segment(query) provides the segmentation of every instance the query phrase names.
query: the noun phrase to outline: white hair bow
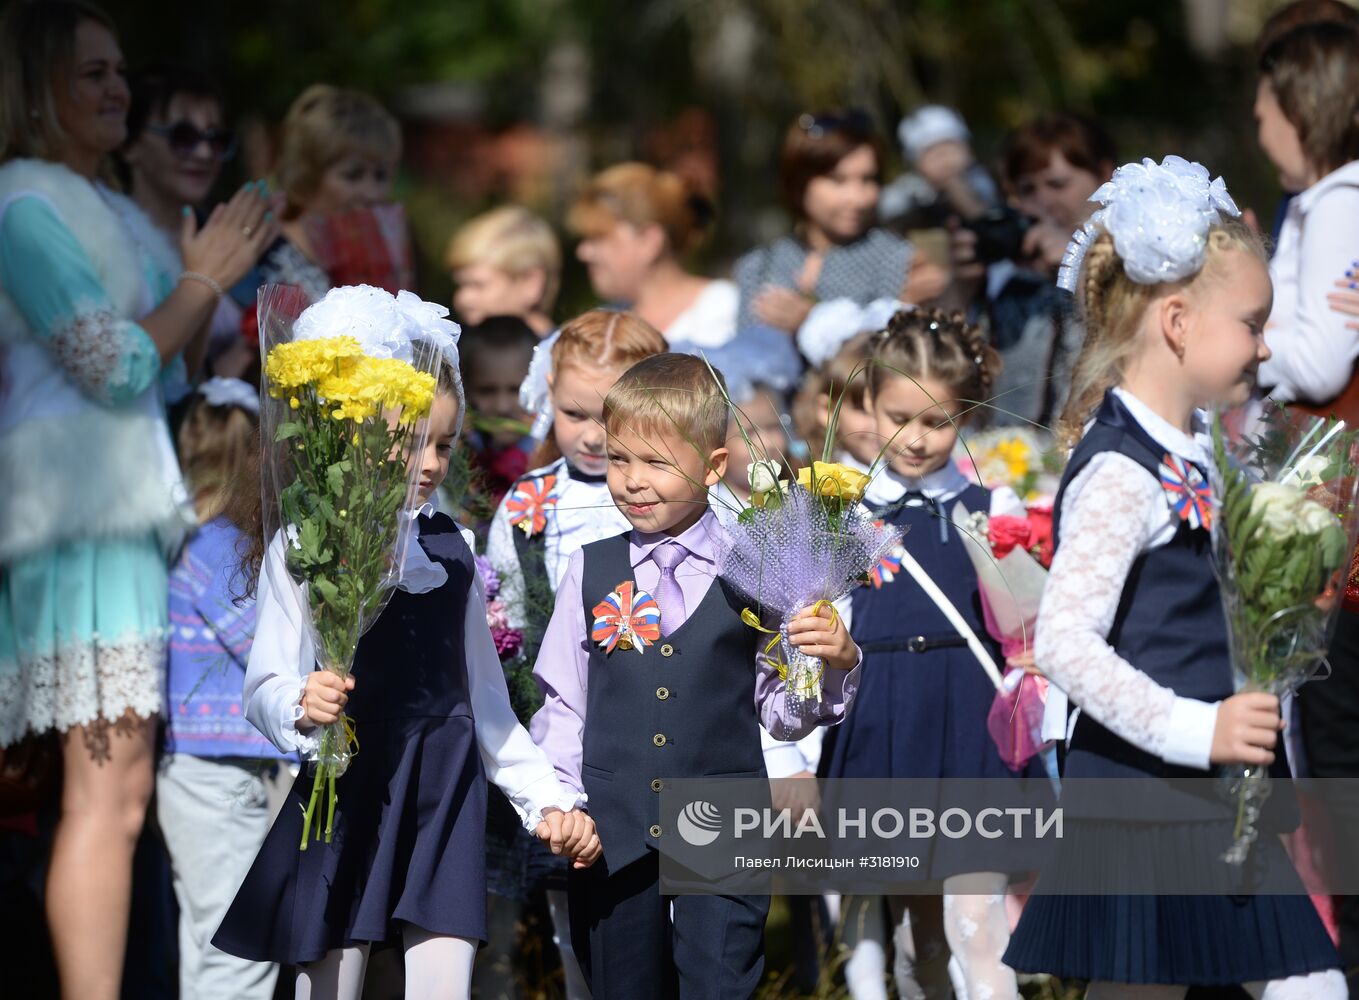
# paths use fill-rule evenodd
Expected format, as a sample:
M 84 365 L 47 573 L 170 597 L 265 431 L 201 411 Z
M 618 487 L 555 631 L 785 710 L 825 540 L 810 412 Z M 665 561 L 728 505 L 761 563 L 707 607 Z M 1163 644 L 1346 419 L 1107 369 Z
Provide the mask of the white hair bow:
M 217 407 L 236 406 L 255 414 L 260 413 L 260 404 L 258 392 L 253 386 L 240 379 L 215 376 L 198 385 L 198 391 L 209 405 Z
M 1159 165 L 1149 158 L 1121 166 L 1089 199 L 1102 205 L 1074 235 L 1062 259 L 1057 280 L 1058 286 L 1074 294 L 1088 247 L 1101 229 L 1109 233 L 1128 276 L 1137 283 L 1152 284 L 1182 280 L 1200 271 L 1204 263 L 1209 229 L 1226 215 L 1235 218 L 1241 214 L 1221 177 L 1212 179 L 1204 165 L 1170 154 Z

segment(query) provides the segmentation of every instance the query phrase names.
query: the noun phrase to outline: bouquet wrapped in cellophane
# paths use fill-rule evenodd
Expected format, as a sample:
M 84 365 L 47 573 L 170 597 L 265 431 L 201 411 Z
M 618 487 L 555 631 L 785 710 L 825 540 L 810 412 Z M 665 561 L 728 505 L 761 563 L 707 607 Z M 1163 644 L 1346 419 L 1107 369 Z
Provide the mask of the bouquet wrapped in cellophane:
M 790 705 L 798 712 L 820 700 L 825 665 L 820 659 L 801 652 L 788 640 L 787 623 L 806 607 L 837 601 L 858 586 L 865 574 L 901 541 L 900 530 L 876 522 L 872 513 L 860 503 L 870 477 L 844 465 L 817 461 L 800 471 L 796 484 L 780 478 L 783 466 L 775 459 L 760 459 L 749 467 L 753 503 L 725 528 L 726 538 L 720 560 L 721 575 L 758 608 L 742 613 L 747 624 L 773 636 L 765 647 L 786 685 Z M 761 626 L 762 614 L 774 616 L 782 623 L 776 633 Z
M 964 547 L 976 571 L 984 621 L 989 634 L 998 641 L 1007 660 L 1029 653 L 1053 555 L 1052 510 L 1046 506 L 1025 507 L 1014 498 L 1016 509 L 1003 513 L 969 512 L 961 503 L 954 506 L 953 517 L 967 539 Z M 1041 727 L 1049 687 L 1045 677 L 1033 676 L 1023 666 L 1009 667 L 996 685 L 997 693 L 987 717 L 988 730 L 1007 766 L 1018 772 L 1043 746 Z
M 319 666 L 347 678 L 362 634 L 378 618 L 396 584 L 413 523 L 409 509 L 419 467 L 407 460 L 423 448 L 442 350 L 456 343 L 457 326 L 444 319 L 448 312 L 404 291 L 398 296 L 367 286 L 336 288 L 311 307 L 298 287 L 273 285 L 260 289 L 258 310 L 263 360 L 262 473 L 266 538 L 282 550 L 286 579 L 276 579 L 275 560 L 267 560 L 271 587 L 292 594 L 304 617 Z M 315 780 L 305 813 L 301 848 L 305 850 L 312 830 L 330 842 L 337 796 L 336 785 L 358 743 L 351 722 L 344 717 L 320 729 L 314 754 Z M 324 795 L 325 827 L 317 814 Z
M 1236 690 L 1264 691 L 1283 697 L 1325 669 L 1330 634 L 1343 594 L 1357 524 L 1355 438 L 1340 422 L 1289 411 L 1270 402 L 1262 415 L 1260 433 L 1230 444 L 1219 413 L 1212 427 L 1215 467 L 1211 486 L 1216 501 L 1212 526 L 1214 557 L 1227 621 Z M 1268 767 L 1232 765 L 1224 772 L 1237 809 L 1233 840 L 1222 859 L 1241 865 L 1257 836 L 1257 821 L 1270 791 Z

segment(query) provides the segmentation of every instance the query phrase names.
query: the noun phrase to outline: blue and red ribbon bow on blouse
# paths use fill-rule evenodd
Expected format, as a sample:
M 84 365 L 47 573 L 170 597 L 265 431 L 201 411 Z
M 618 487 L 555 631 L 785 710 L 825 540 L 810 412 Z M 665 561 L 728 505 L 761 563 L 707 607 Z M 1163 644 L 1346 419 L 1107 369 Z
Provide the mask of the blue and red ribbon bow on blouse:
M 904 546 L 901 542 L 891 548 L 869 571 L 869 582 L 874 589 L 880 589 L 885 585 L 893 581 L 901 569 Z M 882 520 L 873 521 L 875 527 L 881 529 L 886 523 Z
M 1191 528 L 1211 530 L 1213 496 L 1210 484 L 1197 466 L 1166 451 L 1161 461 L 1159 468 L 1160 483 L 1169 500 L 1172 510 L 1182 520 L 1187 522 Z

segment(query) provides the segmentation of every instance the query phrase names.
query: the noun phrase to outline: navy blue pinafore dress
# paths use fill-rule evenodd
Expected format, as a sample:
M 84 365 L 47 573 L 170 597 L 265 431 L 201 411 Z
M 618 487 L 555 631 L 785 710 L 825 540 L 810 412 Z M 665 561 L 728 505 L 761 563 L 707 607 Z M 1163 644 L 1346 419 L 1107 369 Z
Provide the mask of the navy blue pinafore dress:
M 852 633 L 864 656 L 859 692 L 849 713 L 836 731 L 827 778 L 906 779 L 1007 779 L 1043 775 L 1035 760 L 1018 775 L 1006 766 L 987 730 L 987 717 L 997 690 L 961 635 L 909 574 L 899 570 L 889 582 L 859 588 L 852 596 Z M 964 547 L 968 543 L 949 519 L 957 503 L 974 513 L 989 511 L 990 493 L 972 484 L 942 504 L 913 493 L 880 511 L 882 518 L 904 530 L 903 543 L 989 649 L 996 664 L 1003 664 L 1002 653 L 985 629 L 976 572 Z M 926 845 L 930 861 L 921 867 L 921 877 L 935 880 L 973 871 L 963 853 L 940 841 Z M 1026 871 L 1030 861 L 1015 854 L 1010 871 Z
M 1064 978 L 1125 983 L 1219 986 L 1284 978 L 1339 966 L 1338 956 L 1299 880 L 1296 894 L 1210 895 L 1061 895 L 1062 887 L 1091 884 L 1083 869 L 1095 858 L 1108 865 L 1118 864 L 1117 850 L 1104 850 L 1111 819 L 1136 833 L 1138 849 L 1187 867 L 1214 866 L 1230 841 L 1233 814 L 1227 800 L 1186 803 L 1172 809 L 1158 800 L 1152 816 L 1134 784 L 1129 786 L 1128 813 L 1113 817 L 1107 796 L 1088 806 L 1074 785 L 1063 794 L 1067 833 L 1049 864 L 1044 867 L 1003 959 L 1015 971 L 1054 974 Z M 1182 520 L 1170 542 L 1140 554 L 1125 584 L 1108 642 L 1124 659 L 1179 695 L 1213 703 L 1233 694 L 1228 632 L 1212 564 L 1210 531 Z M 1070 739 L 1062 779 L 1207 778 L 1210 773 L 1168 763 L 1127 742 L 1082 712 Z M 1060 547 L 1062 501 L 1068 484 L 1096 454 L 1112 450 L 1131 458 L 1157 479 L 1164 451 L 1113 392 L 1109 392 L 1090 429 L 1071 455 L 1056 502 L 1055 540 Z M 1272 852 L 1281 868 L 1283 847 L 1264 820 L 1254 851 Z M 1279 787 L 1270 801 L 1285 799 L 1289 768 L 1281 752 L 1270 769 Z M 1281 823 L 1295 827 L 1296 814 Z
M 331 950 L 366 943 L 395 943 L 406 923 L 439 934 L 485 940 L 486 891 L 484 870 L 487 784 L 478 748 L 465 659 L 465 614 L 475 571 L 471 553 L 452 520 L 438 513 L 420 517 L 419 545 L 449 573 L 445 584 L 422 595 L 396 590 L 382 615 L 360 642 L 353 669 L 357 684 L 345 710 L 355 724 L 360 747 L 339 783 L 332 843 L 312 839 L 306 851 L 299 850 L 303 813 L 314 777 L 301 773 L 213 941 L 220 950 L 252 960 L 299 964 L 318 960 Z

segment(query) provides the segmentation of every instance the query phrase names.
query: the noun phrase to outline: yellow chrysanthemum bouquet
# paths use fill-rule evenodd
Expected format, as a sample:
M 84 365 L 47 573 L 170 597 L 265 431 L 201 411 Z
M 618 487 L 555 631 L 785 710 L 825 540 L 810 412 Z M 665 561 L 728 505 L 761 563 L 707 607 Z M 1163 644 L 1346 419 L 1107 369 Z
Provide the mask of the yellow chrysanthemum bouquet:
M 414 497 L 415 472 L 408 458 L 422 449 L 442 351 L 456 337 L 457 327 L 443 318 L 448 312 L 404 292 L 399 296 L 365 286 L 334 289 L 320 303 L 307 307 L 300 290 L 286 285 L 261 288 L 258 310 L 266 403 L 261 416 L 266 530 L 281 558 L 267 560 L 268 568 L 285 567 L 287 580 L 270 579 L 272 586 L 296 588 L 320 667 L 347 678 L 361 635 L 379 616 L 396 582 L 410 533 L 409 498 Z M 314 755 L 315 779 L 305 815 L 301 847 L 305 850 L 312 831 L 330 841 L 336 800 L 336 780 L 343 774 L 358 743 L 351 722 L 343 717 L 320 730 Z M 324 802 L 325 825 L 317 812 Z

